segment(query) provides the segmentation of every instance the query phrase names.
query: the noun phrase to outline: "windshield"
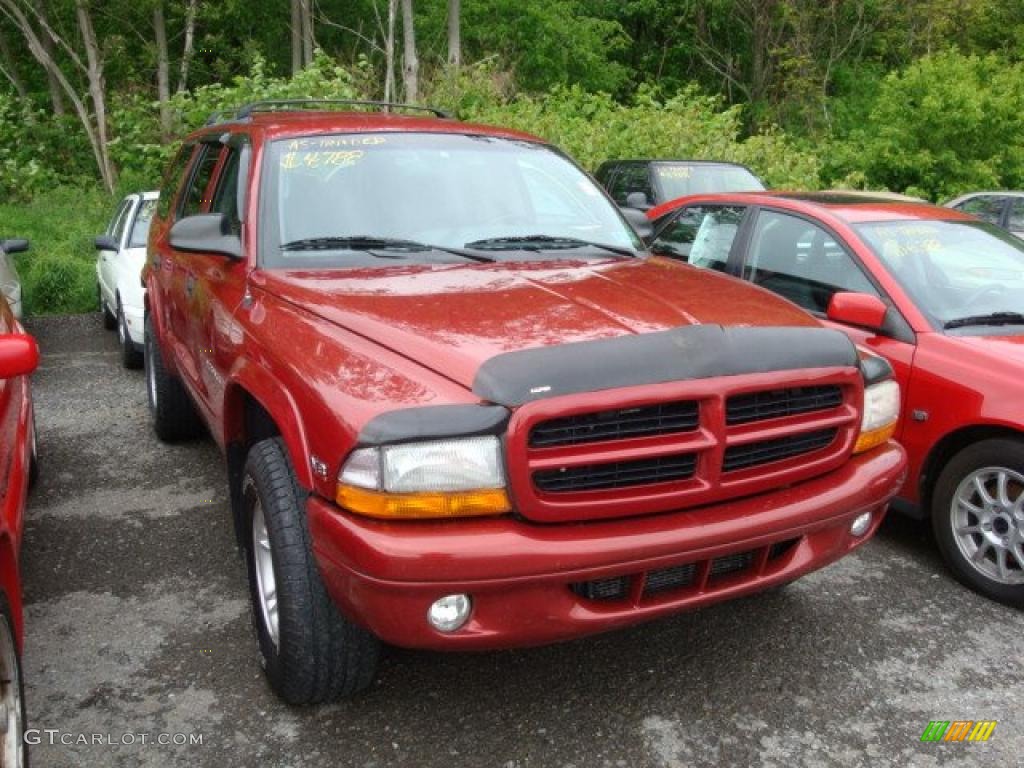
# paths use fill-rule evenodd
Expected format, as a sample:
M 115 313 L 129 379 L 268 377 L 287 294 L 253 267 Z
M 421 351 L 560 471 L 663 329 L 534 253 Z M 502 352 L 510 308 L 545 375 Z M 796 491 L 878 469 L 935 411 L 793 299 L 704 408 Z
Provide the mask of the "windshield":
M 427 263 L 481 261 L 517 258 L 615 258 L 613 249 L 632 256 L 642 245 L 597 185 L 565 157 L 546 146 L 531 142 L 470 135 L 381 133 L 332 135 L 274 141 L 268 153 L 262 262 L 267 267 L 308 268 L 340 268 L 382 264 L 375 255 Z
M 938 328 L 953 327 L 961 320 L 972 318 L 971 327 L 1001 324 L 1007 314 L 1024 313 L 1024 242 L 993 225 L 977 222 L 945 221 L 895 221 L 866 223 L 855 226 L 860 235 L 913 300 Z M 995 319 L 986 324 L 985 318 L 994 315 Z
M 734 192 L 761 191 L 765 189 L 763 183 L 747 169 L 740 166 L 709 164 L 677 163 L 657 163 L 654 167 L 654 174 L 662 193 L 661 199 L 669 200 L 688 195 Z
M 157 199 L 146 199 L 141 202 L 133 225 L 129 240 L 129 248 L 136 248 L 145 247 L 147 244 L 150 226 L 157 204 Z

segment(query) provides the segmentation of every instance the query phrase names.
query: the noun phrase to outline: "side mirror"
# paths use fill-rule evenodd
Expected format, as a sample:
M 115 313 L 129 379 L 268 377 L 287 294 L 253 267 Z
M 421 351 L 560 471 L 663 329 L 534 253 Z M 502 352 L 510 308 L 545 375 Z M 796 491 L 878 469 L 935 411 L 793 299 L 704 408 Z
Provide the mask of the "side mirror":
M 113 251 L 115 252 L 119 250 L 117 242 L 113 237 L 106 235 L 101 235 L 94 238 L 94 244 L 96 249 L 100 251 Z
M 12 254 L 24 252 L 28 250 L 30 246 L 28 239 L 15 238 L 17 239 L 5 239 L 0 242 L 0 250 L 7 254 Z
M 626 207 L 644 211 L 646 211 L 653 207 L 650 202 L 645 192 L 641 191 L 636 191 L 628 194 L 626 200 Z
M 827 318 L 836 323 L 856 326 L 876 331 L 882 329 L 887 311 L 887 305 L 879 298 L 868 294 L 852 292 L 836 292 L 832 297 L 827 308 Z
M 642 211 L 635 208 L 628 207 L 620 209 L 626 220 L 645 243 L 654 235 L 654 228 L 652 223 Z
M 11 334 L 7 335 L 0 335 L 0 379 L 7 379 L 32 373 L 38 365 L 39 355 L 38 347 L 33 337 L 23 334 Z
M 170 244 L 172 248 L 180 251 L 202 253 L 214 253 L 228 256 L 235 259 L 241 258 L 242 253 L 240 237 L 231 233 L 227 216 L 221 213 L 208 213 L 189 216 L 179 220 L 171 228 L 169 235 Z

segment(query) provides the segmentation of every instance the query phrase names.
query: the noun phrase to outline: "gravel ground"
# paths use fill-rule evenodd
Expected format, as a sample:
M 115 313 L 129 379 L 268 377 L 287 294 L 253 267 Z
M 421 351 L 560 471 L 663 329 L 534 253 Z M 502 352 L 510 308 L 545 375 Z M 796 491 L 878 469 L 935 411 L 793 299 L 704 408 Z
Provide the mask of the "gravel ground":
M 314 709 L 293 709 L 277 701 L 264 684 L 249 624 L 244 568 L 234 548 L 221 458 L 211 440 L 170 447 L 158 443 L 149 426 L 142 373 L 119 368 L 115 335 L 102 331 L 98 314 L 40 319 L 28 323 L 43 349 L 43 363 L 34 381 L 43 477 L 28 506 L 23 565 L 27 615 L 25 666 L 30 727 L 60 731 L 32 750 L 34 768 L 133 766 L 409 766 L 595 767 L 692 766 L 1024 766 L 1024 615 L 969 593 L 946 574 L 924 529 L 910 521 L 891 517 L 873 541 L 853 555 L 782 590 L 596 638 L 535 650 L 467 655 L 388 651 L 373 689 L 351 702 Z M 921 743 L 919 737 L 930 720 L 999 720 L 989 743 Z M 142 745 L 142 733 L 152 743 L 161 733 L 203 737 L 201 746 Z

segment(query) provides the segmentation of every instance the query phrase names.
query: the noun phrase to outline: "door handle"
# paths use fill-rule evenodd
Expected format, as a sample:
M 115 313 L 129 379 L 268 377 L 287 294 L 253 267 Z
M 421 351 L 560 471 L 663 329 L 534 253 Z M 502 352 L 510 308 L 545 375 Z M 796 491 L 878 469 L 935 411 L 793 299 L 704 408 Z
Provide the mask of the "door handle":
M 186 277 L 185 284 L 185 291 L 186 297 L 191 298 L 194 292 L 196 282 L 196 278 L 194 274 L 188 273 Z

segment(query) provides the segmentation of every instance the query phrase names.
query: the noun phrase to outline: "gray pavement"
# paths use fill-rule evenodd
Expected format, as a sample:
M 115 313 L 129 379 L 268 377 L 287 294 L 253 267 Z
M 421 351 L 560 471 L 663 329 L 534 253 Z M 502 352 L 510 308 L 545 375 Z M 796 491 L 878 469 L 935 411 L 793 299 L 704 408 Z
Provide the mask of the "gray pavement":
M 149 426 L 142 373 L 119 368 L 114 334 L 102 331 L 98 315 L 36 319 L 28 324 L 42 346 L 43 363 L 34 380 L 43 478 L 30 500 L 23 554 L 27 623 L 25 661 L 30 727 L 60 731 L 32 750 L 34 768 L 133 766 L 442 766 L 557 767 L 804 766 L 1024 766 L 1024 614 L 979 598 L 948 577 L 922 527 L 891 517 L 875 540 L 845 560 L 782 590 L 612 634 L 542 649 L 462 656 L 389 649 L 372 690 L 350 702 L 316 709 L 293 709 L 278 702 L 264 684 L 250 630 L 244 568 L 234 549 L 221 457 L 210 440 L 169 447 L 158 443 Z M 989 743 L 920 743 L 919 738 L 929 720 L 998 720 Z M 142 733 L 151 743 L 161 734 L 202 735 L 201 746 L 141 745 Z

